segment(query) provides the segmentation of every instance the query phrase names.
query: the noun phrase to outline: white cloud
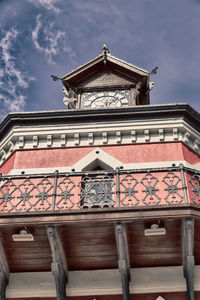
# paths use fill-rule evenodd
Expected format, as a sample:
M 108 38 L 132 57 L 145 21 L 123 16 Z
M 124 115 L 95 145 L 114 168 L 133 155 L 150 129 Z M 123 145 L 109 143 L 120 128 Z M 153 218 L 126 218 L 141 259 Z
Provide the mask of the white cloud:
M 28 2 L 30 2 L 36 6 L 36 7 L 40 7 L 41 6 L 46 9 L 48 10 L 52 10 L 53 12 L 58 13 L 60 12 L 60 9 L 54 5 L 60 1 L 58 0 L 28 0 Z
M 23 73 L 16 65 L 16 56 L 14 56 L 13 42 L 16 40 L 19 34 L 18 30 L 13 27 L 8 31 L 6 33 L 2 32 L 3 37 L 0 41 L 0 60 L 1 64 L 0 75 L 0 116 L 4 115 L 10 111 L 20 111 L 24 109 L 26 97 L 23 94 L 24 89 L 28 89 L 30 81 L 34 80 L 33 76 L 28 78 L 27 74 Z
M 67 38 L 65 32 L 58 29 L 56 27 L 54 22 L 48 23 L 42 22 L 42 16 L 38 14 L 36 21 L 36 26 L 34 30 L 32 32 L 32 40 L 35 47 L 38 50 L 45 55 L 49 63 L 53 63 L 53 56 L 57 55 L 62 51 L 67 52 L 70 56 L 74 56 L 75 55 L 70 47 L 66 46 L 66 42 Z
M 14 39 L 17 37 L 18 33 L 18 32 L 15 28 L 11 28 L 11 30 L 7 32 L 5 36 L 0 42 L 0 46 L 2 49 L 2 59 L 4 63 L 5 67 L 4 70 L 8 75 L 16 78 L 18 85 L 23 87 L 26 88 L 27 88 L 27 82 L 24 80 L 23 75 L 19 70 L 15 68 L 14 59 L 9 51 L 12 50 L 12 39 Z M 1 75 L 3 74 L 3 70 L 1 70 Z

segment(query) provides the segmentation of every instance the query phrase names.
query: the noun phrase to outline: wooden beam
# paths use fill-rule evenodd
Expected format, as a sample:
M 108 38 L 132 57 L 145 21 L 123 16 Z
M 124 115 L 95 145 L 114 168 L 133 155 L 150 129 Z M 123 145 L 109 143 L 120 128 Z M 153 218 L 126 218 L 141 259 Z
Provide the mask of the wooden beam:
M 73 223 L 77 224 L 77 219 L 79 223 L 89 222 L 93 223 L 97 221 L 102 223 L 109 222 L 118 222 L 119 218 L 123 222 L 131 221 L 135 220 L 158 219 L 170 219 L 174 218 L 181 219 L 187 217 L 200 218 L 200 211 L 198 205 L 184 204 L 179 206 L 175 207 L 166 206 L 158 207 L 160 206 L 152 207 L 134 207 L 129 207 L 129 209 L 123 209 L 121 208 L 119 213 L 119 208 L 111 208 L 99 210 L 88 210 L 87 212 L 84 210 L 72 210 L 67 214 L 68 218 L 66 218 L 66 211 L 51 214 L 47 213 L 41 213 L 30 215 L 23 215 L 22 213 L 17 215 L 5 214 L 6 217 L 0 218 L 0 226 L 4 227 L 8 225 L 19 226 L 27 226 L 27 224 L 36 225 L 47 225 L 52 224 L 52 226 L 56 223 L 68 224 L 68 223 L 72 224 Z
M 54 275 L 55 279 L 56 289 L 57 299 L 60 300 L 65 300 L 67 299 L 66 292 L 66 286 L 68 278 L 68 271 L 67 264 L 63 247 L 60 237 L 59 233 L 55 226 L 50 226 L 46 228 L 47 232 L 47 233 L 51 249 L 52 257 L 52 262 L 51 266 L 52 274 Z
M 183 270 L 184 276 L 186 280 L 187 290 L 186 294 L 187 296 L 187 300 L 195 300 L 194 283 L 194 268 L 195 264 L 194 257 L 193 249 L 194 245 L 194 220 L 190 218 L 185 218 L 183 220 L 182 248 L 182 254 Z
M 127 238 L 126 229 L 125 225 L 120 223 L 121 224 L 115 224 L 115 233 L 117 246 L 118 256 L 118 265 L 119 271 L 121 275 L 122 291 L 123 294 L 122 297 L 123 300 L 130 300 L 129 281 L 130 283 L 130 266 L 129 255 Z
M 2 237 L 0 234 L 0 300 L 6 300 L 6 294 L 5 296 L 6 289 L 7 283 L 8 285 L 9 277 L 9 268 L 5 254 L 2 242 Z

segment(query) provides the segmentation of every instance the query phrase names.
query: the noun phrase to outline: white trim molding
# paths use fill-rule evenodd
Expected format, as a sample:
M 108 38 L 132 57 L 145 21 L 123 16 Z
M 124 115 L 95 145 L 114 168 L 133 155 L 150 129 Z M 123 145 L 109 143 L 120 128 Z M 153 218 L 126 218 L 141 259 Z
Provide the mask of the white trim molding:
M 183 274 L 182 266 L 175 266 L 173 267 L 138 268 L 134 269 L 131 269 L 131 278 L 134 278 L 130 283 L 130 290 L 131 294 L 143 294 L 171 292 L 186 292 L 186 283 Z M 69 272 L 69 282 L 67 285 L 67 296 L 108 295 L 116 295 L 122 293 L 120 281 L 120 275 L 117 269 L 111 270 L 79 271 L 73 271 Z M 33 273 L 11 273 L 9 283 L 6 294 L 7 298 L 38 297 L 56 297 L 54 281 L 51 272 L 35 272 Z M 194 276 L 195 286 L 195 291 L 200 291 L 200 266 L 195 266 Z
M 106 165 L 108 170 L 111 169 L 115 169 L 120 166 L 124 164 L 123 163 L 112 156 L 103 151 L 102 149 L 96 148 L 96 149 L 92 151 L 76 163 L 73 165 L 73 169 L 77 172 L 85 171 L 88 170 L 88 171 L 94 169 L 97 165 L 102 167 L 103 169 L 105 164 Z
M 181 119 L 171 119 L 163 120 L 159 119 L 157 120 L 150 120 L 146 121 L 142 120 L 121 122 L 117 121 L 110 123 L 107 122 L 83 124 L 71 124 L 52 126 L 47 125 L 41 126 L 33 125 L 32 127 L 28 126 L 14 126 L 2 140 L 0 144 L 0 165 L 2 165 L 12 154 L 15 150 L 22 150 L 55 148 L 59 148 L 68 147 L 66 148 L 88 146 L 117 145 L 155 143 L 176 142 L 178 141 L 182 142 L 200 156 L 200 133 L 190 125 Z

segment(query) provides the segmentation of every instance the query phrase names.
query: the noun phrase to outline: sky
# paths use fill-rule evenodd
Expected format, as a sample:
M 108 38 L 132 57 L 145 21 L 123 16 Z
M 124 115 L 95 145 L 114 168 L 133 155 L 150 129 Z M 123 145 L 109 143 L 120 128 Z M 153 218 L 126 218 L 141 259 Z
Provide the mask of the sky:
M 63 102 L 62 85 L 60 81 L 52 82 L 51 74 L 61 77 L 72 70 L 94 58 L 101 53 L 103 44 L 106 43 L 112 55 L 149 71 L 158 66 L 158 73 L 150 77 L 156 83 L 150 94 L 151 104 L 159 104 L 181 102 L 187 102 L 200 113 L 200 0 L 51 0 L 0 0 L 0 121 L 10 112 L 52 110 L 58 110 L 67 109 Z

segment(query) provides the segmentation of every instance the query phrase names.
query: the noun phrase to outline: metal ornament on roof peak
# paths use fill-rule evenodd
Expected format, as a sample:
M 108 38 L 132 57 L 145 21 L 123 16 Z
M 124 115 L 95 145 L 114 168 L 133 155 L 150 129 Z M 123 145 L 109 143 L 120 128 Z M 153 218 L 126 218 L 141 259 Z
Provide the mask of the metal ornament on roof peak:
M 150 73 L 152 75 L 158 74 L 157 73 L 158 67 L 157 66 L 153 69 L 152 70 Z
M 110 51 L 106 44 L 104 44 L 102 50 L 103 54 L 111 53 L 110 52 Z
M 104 64 L 106 67 L 107 55 L 109 52 L 110 54 L 110 51 L 107 46 L 108 45 L 104 44 L 102 50 L 103 55 L 104 59 L 103 62 L 104 60 Z
M 51 77 L 53 81 L 57 81 L 62 79 L 61 78 L 55 75 L 52 75 L 51 73 Z

